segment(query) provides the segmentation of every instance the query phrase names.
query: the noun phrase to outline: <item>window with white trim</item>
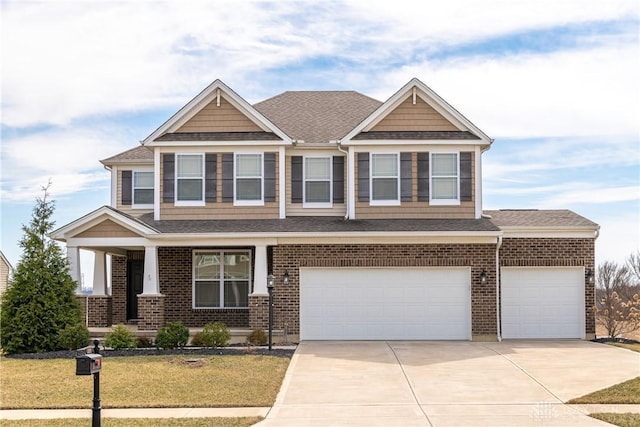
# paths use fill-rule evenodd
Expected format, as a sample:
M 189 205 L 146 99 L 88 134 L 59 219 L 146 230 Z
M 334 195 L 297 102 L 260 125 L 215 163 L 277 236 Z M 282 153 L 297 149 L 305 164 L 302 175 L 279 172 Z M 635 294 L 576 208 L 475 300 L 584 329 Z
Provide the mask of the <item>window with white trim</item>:
M 144 208 L 153 207 L 154 199 L 154 171 L 133 171 L 132 189 L 133 197 L 133 208 Z
M 399 195 L 400 191 L 399 166 L 399 157 L 398 153 L 371 153 L 370 162 L 371 195 L 370 204 L 389 205 L 394 205 L 400 203 Z
M 240 202 L 240 204 L 250 204 L 261 205 L 263 202 L 263 154 L 236 154 L 234 165 L 234 188 L 235 202 Z
M 431 166 L 430 171 L 431 175 L 430 196 L 431 204 L 459 204 L 460 200 L 459 195 L 459 168 L 458 153 L 431 153 Z
M 303 173 L 304 179 L 304 207 L 331 207 L 332 197 L 332 187 L 331 183 L 332 171 L 332 157 L 304 157 L 304 169 Z
M 194 251 L 193 264 L 193 308 L 248 308 L 248 298 L 250 291 L 251 265 L 250 251 L 229 250 L 219 251 Z
M 204 203 L 204 154 L 176 154 L 176 205 L 179 201 L 183 205 L 199 205 Z

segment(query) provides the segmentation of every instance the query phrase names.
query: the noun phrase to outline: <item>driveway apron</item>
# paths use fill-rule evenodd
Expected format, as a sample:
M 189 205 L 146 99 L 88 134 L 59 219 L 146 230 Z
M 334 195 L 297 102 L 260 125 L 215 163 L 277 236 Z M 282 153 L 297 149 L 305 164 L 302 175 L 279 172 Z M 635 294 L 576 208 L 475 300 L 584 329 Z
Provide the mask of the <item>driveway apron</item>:
M 602 426 L 607 424 L 593 419 L 562 402 L 640 375 L 640 354 L 614 347 L 584 341 L 519 341 L 495 343 L 461 342 L 343 341 L 302 342 L 293 357 L 275 405 L 260 426 L 542 426 Z

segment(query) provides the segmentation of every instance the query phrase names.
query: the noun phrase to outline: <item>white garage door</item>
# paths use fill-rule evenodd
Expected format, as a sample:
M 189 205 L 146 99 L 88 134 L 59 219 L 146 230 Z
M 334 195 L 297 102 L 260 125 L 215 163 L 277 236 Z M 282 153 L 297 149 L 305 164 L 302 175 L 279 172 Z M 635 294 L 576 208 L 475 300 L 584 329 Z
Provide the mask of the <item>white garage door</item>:
M 519 339 L 584 338 L 584 268 L 505 268 L 501 268 L 502 288 L 502 336 L 506 339 L 510 338 Z
M 304 268 L 300 271 L 300 307 L 301 339 L 308 340 L 380 340 L 471 339 L 470 302 L 470 272 L 468 268 L 342 268 L 328 269 Z

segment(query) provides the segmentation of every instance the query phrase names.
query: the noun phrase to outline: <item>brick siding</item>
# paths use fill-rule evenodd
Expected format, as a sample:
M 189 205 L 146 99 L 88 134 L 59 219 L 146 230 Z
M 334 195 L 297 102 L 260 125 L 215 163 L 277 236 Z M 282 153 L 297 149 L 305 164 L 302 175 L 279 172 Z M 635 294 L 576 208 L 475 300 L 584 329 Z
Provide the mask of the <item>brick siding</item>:
M 595 240 L 587 238 L 504 238 L 500 251 L 500 267 L 584 267 L 585 271 L 589 269 L 595 272 Z M 595 284 L 589 284 L 585 276 L 585 332 L 588 337 L 595 334 L 595 316 L 591 308 L 595 305 Z
M 88 314 L 89 318 L 88 327 L 108 327 L 112 326 L 112 297 L 110 296 L 91 295 L 87 297 L 88 307 Z
M 410 245 L 406 244 L 384 245 L 362 244 L 364 245 L 280 245 L 273 248 L 273 274 L 280 279 L 286 270 L 289 275 L 289 284 L 285 287 L 280 280 L 276 280 L 274 325 L 275 329 L 285 329 L 292 334 L 299 334 L 299 267 L 306 267 L 454 267 L 471 266 L 472 288 L 471 296 L 472 312 L 472 335 L 496 335 L 495 252 L 495 244 L 440 244 Z M 486 284 L 480 285 L 479 275 L 483 269 L 487 272 L 488 279 Z
M 231 309 L 194 309 L 192 301 L 192 251 L 196 248 L 186 247 L 159 247 L 158 252 L 159 278 L 160 292 L 166 297 L 165 306 L 165 322 L 181 321 L 188 327 L 201 327 L 210 322 L 220 321 L 231 327 L 249 327 L 249 308 Z
M 111 285 L 112 307 L 112 324 L 125 324 L 127 320 L 126 318 L 127 296 L 127 258 L 119 256 L 111 256 Z
M 165 297 L 162 295 L 138 295 L 138 328 L 141 330 L 157 330 L 165 325 Z

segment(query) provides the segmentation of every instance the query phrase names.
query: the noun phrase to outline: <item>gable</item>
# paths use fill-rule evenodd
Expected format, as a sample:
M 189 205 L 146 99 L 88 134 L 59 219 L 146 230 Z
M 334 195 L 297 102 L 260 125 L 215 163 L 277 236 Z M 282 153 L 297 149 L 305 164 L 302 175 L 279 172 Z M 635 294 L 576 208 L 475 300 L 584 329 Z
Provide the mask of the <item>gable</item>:
M 200 132 L 243 132 L 262 131 L 262 129 L 236 108 L 223 97 L 219 97 L 219 105 L 217 99 L 212 100 L 190 119 L 175 131 L 177 133 Z
M 94 226 L 80 233 L 76 237 L 89 237 L 93 238 L 98 237 L 139 237 L 139 235 L 109 219 L 105 219 L 105 220 Z
M 409 96 L 404 101 L 386 115 L 383 119 L 370 129 L 370 131 L 455 131 L 461 130 L 453 124 L 432 107 L 419 96 Z

